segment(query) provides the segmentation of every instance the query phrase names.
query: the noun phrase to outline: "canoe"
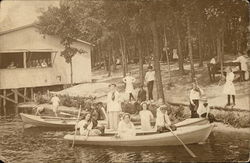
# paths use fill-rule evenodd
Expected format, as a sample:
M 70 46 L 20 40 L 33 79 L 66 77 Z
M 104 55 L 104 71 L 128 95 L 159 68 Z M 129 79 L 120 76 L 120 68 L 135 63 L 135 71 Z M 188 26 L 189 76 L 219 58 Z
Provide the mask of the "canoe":
M 85 137 L 87 136 L 76 135 L 75 138 L 75 144 L 84 145 L 110 146 L 166 146 L 181 145 L 181 144 L 175 136 L 170 132 L 167 132 L 163 133 L 158 133 L 147 135 L 142 135 L 126 138 L 116 138 L 113 136 L 91 136 Z M 202 125 L 188 126 L 179 128 L 175 131 L 173 132 L 186 144 L 193 144 L 203 142 L 205 142 L 208 137 L 210 134 L 214 126 L 213 124 L 204 124 L 206 125 Z M 74 138 L 74 135 L 66 135 L 63 138 L 71 144 Z
M 76 123 L 76 119 L 72 118 L 63 118 L 53 117 L 39 116 L 22 113 L 20 113 L 21 118 L 24 123 L 29 124 L 36 126 L 50 127 L 63 128 L 69 128 L 74 129 L 74 127 Z M 197 125 L 207 124 L 209 123 L 207 119 L 203 118 L 190 118 L 175 124 L 178 127 L 188 126 Z M 107 120 L 99 120 L 98 123 L 98 125 L 102 125 L 107 126 Z M 140 129 L 140 126 L 136 126 L 137 129 Z
M 63 128 L 70 128 L 74 129 L 74 127 L 76 123 L 76 119 L 74 118 L 67 118 L 55 117 L 41 116 L 31 115 L 23 113 L 20 113 L 20 114 L 22 121 L 26 124 L 30 124 L 36 126 L 48 127 Z M 100 120 L 99 122 L 98 120 L 98 125 L 107 125 L 107 121 L 105 120 Z

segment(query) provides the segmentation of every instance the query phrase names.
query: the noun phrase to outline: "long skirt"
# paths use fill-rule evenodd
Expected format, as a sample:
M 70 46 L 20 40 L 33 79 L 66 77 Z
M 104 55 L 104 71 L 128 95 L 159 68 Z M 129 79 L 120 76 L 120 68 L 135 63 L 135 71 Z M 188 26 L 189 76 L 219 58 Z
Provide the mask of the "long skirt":
M 119 121 L 120 121 L 119 115 L 120 111 L 111 111 L 109 112 L 108 113 L 108 128 L 110 129 L 117 130 Z

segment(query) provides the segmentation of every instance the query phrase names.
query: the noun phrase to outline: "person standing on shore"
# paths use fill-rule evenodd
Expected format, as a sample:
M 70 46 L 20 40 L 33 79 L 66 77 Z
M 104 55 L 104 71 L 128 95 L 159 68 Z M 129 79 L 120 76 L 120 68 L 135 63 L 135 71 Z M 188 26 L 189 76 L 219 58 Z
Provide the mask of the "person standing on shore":
M 226 75 L 226 83 L 224 85 L 223 89 L 223 93 L 227 95 L 228 99 L 226 106 L 230 106 L 231 105 L 230 100 L 232 95 L 233 105 L 234 107 L 235 105 L 235 97 L 236 93 L 235 88 L 233 82 L 233 81 L 235 77 L 234 73 L 232 72 L 232 68 L 230 67 L 229 66 L 226 70 L 227 74 Z
M 198 83 L 193 83 L 192 88 L 189 95 L 190 104 L 191 118 L 196 118 L 200 116 L 197 114 L 197 110 L 199 106 L 199 101 L 201 97 L 202 93 L 203 95 L 203 90 L 200 88 L 199 87 L 197 84 Z
M 116 84 L 110 84 L 109 87 L 110 87 L 110 91 L 107 96 L 107 105 L 108 121 L 108 126 L 110 129 L 117 130 L 119 121 L 119 113 L 121 112 L 120 95 L 118 91 L 116 89 Z
M 131 77 L 131 72 L 130 72 L 128 73 L 127 73 L 126 77 L 123 78 L 123 82 L 126 83 L 126 87 L 125 91 L 129 96 L 129 101 L 131 101 L 131 99 L 135 100 L 134 95 L 133 97 L 134 88 L 133 84 L 136 80 L 132 75 Z
M 243 53 L 239 52 L 238 51 L 238 56 L 236 60 L 232 61 L 235 62 L 240 62 L 241 64 L 241 71 L 245 72 L 244 73 L 243 78 L 244 80 L 248 80 L 249 79 L 249 75 L 247 63 L 247 59 L 244 57 Z
M 150 67 L 149 65 L 148 70 L 145 76 L 145 80 L 148 90 L 148 100 L 152 102 L 153 100 L 153 89 L 155 77 L 155 71 L 153 71 L 153 67 L 151 65 Z
M 59 106 L 60 100 L 59 98 L 55 93 L 51 99 L 53 111 L 56 117 L 58 116 L 57 113 L 57 111 Z

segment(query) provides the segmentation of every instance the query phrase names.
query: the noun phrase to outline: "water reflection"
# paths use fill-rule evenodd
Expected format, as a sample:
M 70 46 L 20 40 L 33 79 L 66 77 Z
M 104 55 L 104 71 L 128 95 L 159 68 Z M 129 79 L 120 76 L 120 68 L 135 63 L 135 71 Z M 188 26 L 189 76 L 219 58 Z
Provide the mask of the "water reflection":
M 247 160 L 250 147 L 250 134 L 228 133 L 212 133 L 209 137 L 205 144 L 201 144 L 187 145 L 198 157 L 196 158 L 191 158 L 183 146 L 157 147 L 113 147 L 91 146 L 76 146 L 72 149 L 70 144 L 68 144 L 63 140 L 63 136 L 73 131 L 65 131 L 46 128 L 31 127 L 27 128 L 22 132 L 21 124 L 6 125 L 2 124 L 5 130 L 1 130 L 0 135 L 2 137 L 2 141 L 0 141 L 0 150 L 3 156 L 10 159 L 13 163 L 17 162 L 26 163 L 66 163 L 111 162 L 178 162 L 182 161 L 197 162 L 221 161 L 225 162 L 232 161 L 239 161 Z M 8 131 L 4 135 L 2 131 Z M 8 133 L 12 130 L 11 134 Z

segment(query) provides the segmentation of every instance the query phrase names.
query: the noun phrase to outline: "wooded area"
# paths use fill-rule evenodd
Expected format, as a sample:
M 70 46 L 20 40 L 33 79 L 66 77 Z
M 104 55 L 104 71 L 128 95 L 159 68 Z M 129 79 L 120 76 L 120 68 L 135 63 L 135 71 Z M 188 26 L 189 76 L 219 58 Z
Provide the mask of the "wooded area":
M 117 58 L 121 61 L 124 77 L 128 69 L 128 63 L 135 62 L 139 63 L 140 82 L 143 83 L 143 64 L 147 61 L 150 65 L 152 60 L 156 75 L 156 82 L 158 98 L 164 97 L 161 73 L 160 61 L 167 62 L 168 57 L 172 58 L 172 55 L 165 56 L 171 53 L 173 49 L 177 49 L 179 69 L 184 75 L 184 60 L 190 61 L 191 77 L 194 81 L 195 75 L 194 60 L 198 60 L 200 66 L 203 66 L 203 61 L 211 58 L 217 56 L 221 63 L 223 63 L 224 54 L 236 55 L 237 51 L 242 51 L 246 50 L 247 44 L 247 35 L 249 22 L 248 3 L 243 0 L 190 0 L 186 1 L 180 0 L 127 0 L 122 1 L 106 0 L 93 1 L 91 0 L 60 0 L 60 7 L 49 7 L 39 18 L 38 27 L 42 33 L 47 34 L 60 36 L 65 47 L 65 51 L 64 56 L 67 62 L 71 63 L 71 59 L 77 51 L 70 46 L 74 38 L 85 40 L 95 44 L 92 55 L 92 63 L 93 67 L 104 66 L 110 76 L 116 68 Z

